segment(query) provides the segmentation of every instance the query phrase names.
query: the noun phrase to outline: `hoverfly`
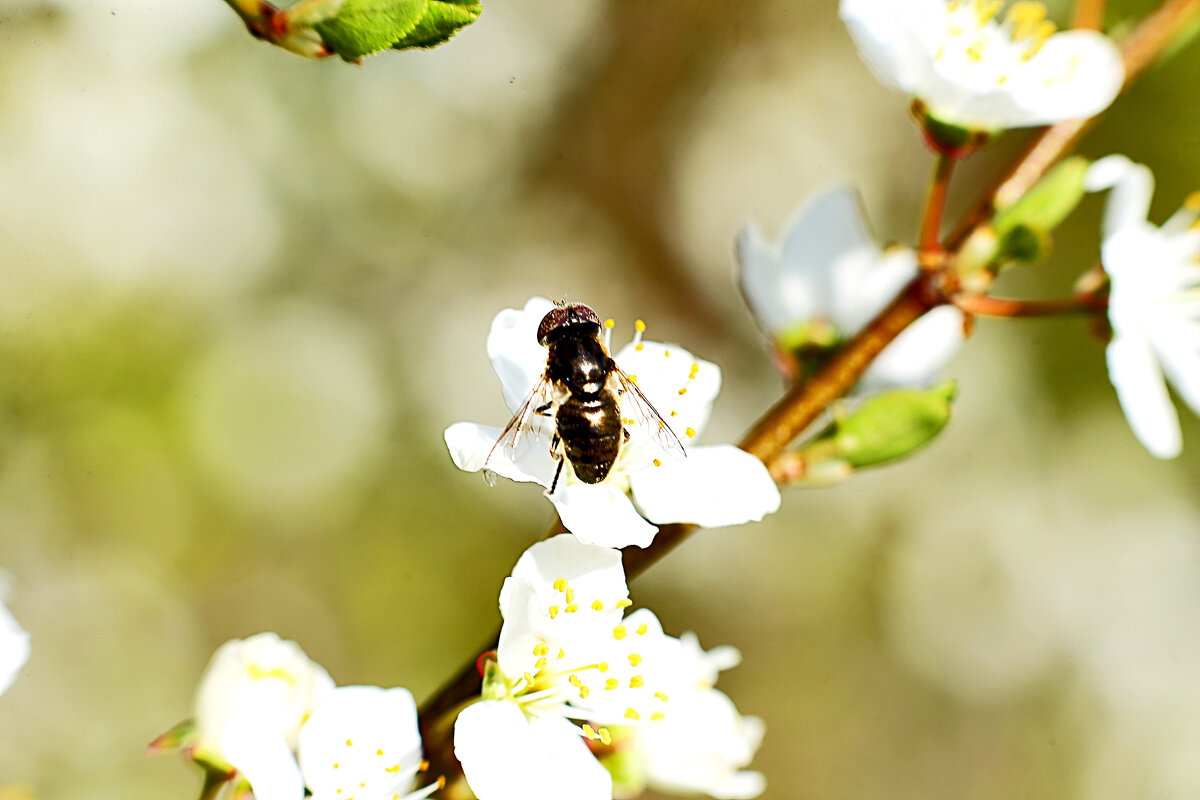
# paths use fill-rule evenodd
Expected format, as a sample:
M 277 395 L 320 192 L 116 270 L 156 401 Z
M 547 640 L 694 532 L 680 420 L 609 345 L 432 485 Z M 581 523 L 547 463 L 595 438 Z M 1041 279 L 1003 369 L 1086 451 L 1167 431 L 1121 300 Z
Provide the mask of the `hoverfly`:
M 611 358 L 601 338 L 602 322 L 591 308 L 582 304 L 559 304 L 544 316 L 537 329 L 537 342 L 547 349 L 547 362 L 542 376 L 505 427 L 484 462 L 484 477 L 492 484 L 495 475 L 486 468 L 497 448 L 515 448 L 534 415 L 554 418 L 554 433 L 550 450 L 558 465 L 548 493 L 553 493 L 568 461 L 577 478 L 585 484 L 598 484 L 608 476 L 630 434 L 622 421 L 620 397 L 630 397 L 629 409 L 663 451 L 675 457 L 687 456 L 681 441 L 633 381 Z

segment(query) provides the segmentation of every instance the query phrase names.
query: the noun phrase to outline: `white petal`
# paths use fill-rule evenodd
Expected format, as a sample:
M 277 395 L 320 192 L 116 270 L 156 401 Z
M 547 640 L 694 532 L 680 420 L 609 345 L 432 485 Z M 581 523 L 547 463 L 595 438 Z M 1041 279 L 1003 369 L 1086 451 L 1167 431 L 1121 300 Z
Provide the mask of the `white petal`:
M 351 797 L 387 797 L 407 791 L 411 786 L 422 755 L 416 705 L 411 692 L 403 688 L 384 689 L 376 686 L 349 686 L 335 689 L 314 712 L 302 728 L 299 739 L 298 760 L 305 783 L 316 800 L 334 800 Z
M 1142 164 L 1136 163 L 1122 155 L 1111 155 L 1095 161 L 1089 168 L 1085 176 L 1085 189 L 1094 192 L 1112 188 L 1106 207 L 1103 225 L 1103 238 L 1107 239 L 1121 229 L 1134 225 L 1143 225 L 1147 220 L 1154 188 L 1154 177 L 1149 168 Z
M 0 574 L 0 695 L 10 687 L 30 655 L 30 635 L 23 629 L 2 602 L 7 594 L 7 582 L 3 574 Z
M 527 721 L 523 712 L 514 704 L 507 701 L 480 701 L 461 711 L 455 723 L 454 748 L 469 786 L 479 800 L 612 800 L 612 777 L 591 753 L 576 729 L 562 718 L 546 717 Z
M 560 577 L 571 585 L 580 587 L 587 595 L 610 596 L 619 599 L 629 595 L 620 554 L 609 548 L 586 544 L 567 534 L 561 534 L 531 546 L 520 556 L 511 573 L 512 577 L 525 581 L 537 587 L 551 587 Z
M 1044 44 L 1035 56 L 1013 71 L 1012 81 L 1007 87 L 1013 98 L 1022 108 L 1023 113 L 1019 120 L 1007 120 L 1003 127 L 1050 124 L 1065 120 L 1091 117 L 1107 108 L 1117 96 L 1124 82 L 1124 66 L 1118 49 L 1110 39 L 1097 31 L 1073 30 L 1054 34 Z
M 638 514 L 629 498 L 624 492 L 608 483 L 593 484 L 573 483 L 565 485 L 561 481 L 554 493 L 548 495 L 556 508 L 563 525 L 583 542 L 604 547 L 648 546 L 658 529 Z
M 234 716 L 229 720 L 219 737 L 219 747 L 228 762 L 240 771 L 253 789 L 255 800 L 301 800 L 304 796 L 304 787 L 300 772 L 288 743 L 275 732 L 255 725 L 252 718 Z
M 636 502 L 647 518 L 659 523 L 690 522 L 706 527 L 733 525 L 760 520 L 780 507 L 780 493 L 764 465 L 756 458 L 732 445 L 689 448 L 687 459 L 680 461 L 663 461 L 661 466 L 641 471 L 632 477 L 631 485 Z
M 1157 351 L 1164 372 L 1182 399 L 1195 414 L 1200 415 L 1200 350 L 1194 349 L 1194 343 L 1192 347 L 1160 346 Z
M 863 59 L 878 81 L 889 87 L 911 93 L 918 91 L 923 81 L 925 53 L 922 44 L 903 22 L 903 17 L 914 17 L 921 13 L 945 13 L 938 0 L 924 0 L 920 2 L 906 2 L 895 0 L 841 0 L 839 11 Z
M 502 433 L 502 428 L 463 422 L 449 426 L 444 433 L 444 439 L 452 459 L 457 467 L 465 471 L 474 472 L 481 470 L 486 460 L 489 470 L 508 479 L 521 482 L 533 482 L 549 488 L 558 464 L 549 454 L 549 442 L 532 431 L 525 432 L 514 451 L 496 444 Z
M 1109 345 L 1106 352 L 1110 379 L 1116 391 L 1126 418 L 1135 435 L 1151 454 L 1163 459 L 1176 457 L 1181 451 L 1181 435 L 1177 413 L 1171 403 L 1161 371 L 1147 342 L 1135 337 L 1118 335 Z
M 628 344 L 614 357 L 617 363 L 630 377 L 635 376 L 638 387 L 687 448 L 691 437 L 686 433 L 689 427 L 696 436 L 704 429 L 710 416 L 712 404 L 721 389 L 721 371 L 717 365 L 696 357 L 681 347 L 643 340 L 639 345 Z M 636 399 L 627 393 L 621 399 L 623 414 L 636 422 L 625 426 L 634 438 L 645 441 L 647 432 L 638 429 L 637 414 L 631 409 Z M 637 446 L 637 442 L 630 441 L 631 449 Z M 623 465 L 627 463 L 627 456 L 622 455 Z M 663 455 L 655 452 L 651 457 Z
M 931 311 L 899 335 L 869 367 L 860 382 L 859 389 L 865 391 L 899 387 L 925 387 L 931 384 L 945 363 L 957 353 L 964 339 L 964 324 L 962 312 L 951 306 L 944 306 Z
M 523 309 L 504 309 L 494 318 L 487 341 L 487 352 L 495 372 L 501 382 L 504 399 L 510 410 L 515 412 L 544 373 L 547 360 L 547 350 L 537 342 L 537 330 L 542 318 L 553 308 L 553 303 L 544 297 L 534 297 L 529 300 Z
M 738 285 L 755 321 L 766 334 L 773 336 L 788 328 L 795 320 L 795 309 L 789 307 L 780 288 L 782 284 L 780 256 L 776 247 L 766 241 L 759 228 L 754 223 L 747 223 L 738 234 L 735 243 L 735 255 L 738 265 Z
M 834 282 L 834 300 L 832 308 L 832 322 L 845 335 L 855 335 L 896 298 L 903 289 L 918 273 L 916 254 L 908 248 L 898 248 L 883 254 L 873 245 L 861 248 L 838 259 L 830 265 Z

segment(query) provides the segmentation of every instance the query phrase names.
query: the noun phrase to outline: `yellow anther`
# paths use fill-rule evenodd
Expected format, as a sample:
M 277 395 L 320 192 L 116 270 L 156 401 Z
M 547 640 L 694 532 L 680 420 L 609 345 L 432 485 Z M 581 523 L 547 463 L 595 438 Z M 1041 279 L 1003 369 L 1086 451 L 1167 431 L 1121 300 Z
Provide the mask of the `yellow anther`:
M 536 670 L 540 670 L 546 666 L 547 662 L 546 658 L 542 657 L 537 659 L 534 665 Z
M 665 719 L 665 715 L 662 711 L 658 711 L 651 714 L 651 721 L 660 721 Z
M 631 600 L 627 598 L 622 599 L 617 601 L 615 605 L 616 609 L 621 609 L 632 606 L 633 604 Z
M 378 757 L 379 756 L 383 756 L 383 754 L 384 754 L 382 749 L 377 749 L 376 753 Z
M 597 665 L 598 671 L 602 674 L 606 673 L 609 668 L 609 663 L 602 661 Z
M 613 635 L 615 639 L 619 640 L 624 639 L 627 633 L 626 629 L 624 625 L 619 625 L 613 628 Z
M 582 682 L 577 674 L 571 674 L 568 679 L 569 683 L 573 686 L 577 688 L 582 686 Z
M 1194 212 L 1200 212 L 1200 191 L 1197 191 L 1190 194 L 1184 201 L 1183 205 L 1185 209 Z
M 568 586 L 568 583 L 566 579 L 561 576 L 554 581 L 553 586 L 554 590 L 561 592 L 565 590 Z
M 591 605 L 591 608 L 596 611 L 600 611 L 604 608 L 602 603 L 599 599 L 595 599 Z
M 612 738 L 611 734 L 607 728 L 601 727 L 598 731 L 601 742 L 606 746 L 610 746 L 612 743 Z
M 644 332 L 646 329 L 646 325 L 643 320 L 637 319 L 635 322 L 635 330 L 639 332 Z
M 635 675 L 631 677 L 629 684 L 630 688 L 642 688 L 644 685 L 644 681 L 641 675 Z
M 552 619 L 556 618 L 560 610 L 558 606 L 549 606 L 548 611 L 551 618 Z
M 983 54 L 986 43 L 985 39 L 980 38 L 968 46 L 965 51 L 966 54 L 972 61 L 979 62 L 983 60 Z
M 549 652 L 549 646 L 544 642 L 540 642 L 535 645 L 531 653 L 536 656 L 546 656 Z
M 619 681 L 614 678 L 610 678 L 606 680 L 605 686 L 605 690 L 614 690 L 619 688 Z
M 635 721 L 640 719 L 640 716 L 636 710 L 631 707 L 628 707 L 624 715 L 625 719 L 635 720 Z
M 578 611 L 578 604 L 572 603 L 565 607 L 564 611 L 567 613 L 574 613 Z
M 678 412 L 674 410 L 673 409 L 670 413 L 671 418 L 672 417 L 674 417 L 678 416 Z
M 612 318 L 607 318 L 604 323 L 604 328 L 611 329 L 615 327 L 615 320 Z
M 685 430 L 685 435 L 689 438 L 693 438 L 697 435 L 695 429 L 689 426 Z
M 629 374 L 628 376 L 631 382 L 635 385 L 637 385 L 638 381 L 637 376 L 636 374 Z
M 579 695 L 580 699 L 586 699 L 590 693 L 590 688 L 586 686 L 581 686 L 583 687 L 579 687 Z
M 628 659 L 632 667 L 637 667 L 642 661 L 642 657 L 637 653 L 632 653 L 628 655 Z
M 682 396 L 686 394 L 687 393 L 687 389 L 688 388 L 684 387 L 678 390 L 678 394 Z
M 527 672 L 523 672 L 523 678 L 527 685 L 532 685 L 534 682 L 532 673 Z
M 636 630 L 637 635 L 645 635 L 648 629 L 647 623 L 641 623 Z
M 439 790 L 445 788 L 446 784 L 446 778 L 443 774 L 443 776 L 439 776 L 435 782 L 437 785 Z
M 352 740 L 347 738 L 346 742 L 346 746 L 349 747 L 353 746 Z
M 664 702 L 668 702 L 668 696 L 664 693 L 660 691 L 654 693 L 654 697 Z
M 336 769 L 340 768 L 340 764 L 339 762 L 335 762 L 333 765 L 333 768 Z
M 337 794 L 341 794 L 342 792 L 342 788 L 337 788 L 336 791 Z
M 670 357 L 670 353 L 669 349 L 664 349 L 664 355 L 665 359 Z
M 585 737 L 589 739 L 594 739 L 598 737 L 594 729 L 588 724 L 584 723 L 582 727 Z
M 394 765 L 385 769 L 385 772 L 392 774 L 398 773 L 401 769 L 401 765 L 398 763 Z
M 660 467 L 662 464 L 661 460 L 657 458 L 653 459 L 653 465 L 656 467 Z
M 558 652 L 558 659 L 562 660 L 565 656 L 565 651 L 561 646 Z
M 690 374 L 693 376 L 697 375 L 700 369 L 700 366 L 698 362 L 693 362 L 693 363 L 690 369 Z
M 644 344 L 642 343 L 638 343 L 635 347 L 635 351 L 642 351 L 644 348 Z

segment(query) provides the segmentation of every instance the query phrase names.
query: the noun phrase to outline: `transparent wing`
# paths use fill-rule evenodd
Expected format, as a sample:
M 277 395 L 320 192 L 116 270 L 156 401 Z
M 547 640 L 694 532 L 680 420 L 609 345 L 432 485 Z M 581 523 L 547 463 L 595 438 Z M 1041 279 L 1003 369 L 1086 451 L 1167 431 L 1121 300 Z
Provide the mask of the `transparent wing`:
M 610 359 L 609 364 L 611 374 L 616 381 L 623 400 L 627 397 L 630 402 L 622 405 L 623 410 L 628 410 L 632 413 L 634 423 L 641 426 L 664 452 L 675 458 L 686 458 L 686 451 L 681 441 L 670 426 L 637 386 L 633 379 L 616 365 L 615 361 Z
M 488 464 L 498 449 L 515 458 L 517 448 L 523 435 L 528 428 L 534 416 L 541 413 L 552 417 L 558 403 L 552 382 L 543 376 L 526 397 L 524 401 L 509 421 L 490 450 L 485 460 L 482 472 L 483 476 L 489 485 L 495 485 L 496 473 L 488 469 Z M 540 430 L 534 428 L 535 436 L 540 434 Z

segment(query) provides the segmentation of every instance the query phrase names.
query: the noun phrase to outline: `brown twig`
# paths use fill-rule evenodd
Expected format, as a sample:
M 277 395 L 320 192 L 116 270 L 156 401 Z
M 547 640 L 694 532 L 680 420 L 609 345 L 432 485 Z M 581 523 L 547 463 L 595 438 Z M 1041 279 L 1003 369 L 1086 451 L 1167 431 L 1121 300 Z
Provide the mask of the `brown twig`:
M 1106 0 L 1077 0 L 1072 15 L 1071 27 L 1077 29 L 1083 29 L 1102 30 L 1106 4 Z
M 955 157 L 944 152 L 939 152 L 936 157 L 934 174 L 929 187 L 925 208 L 922 218 L 918 244 L 920 254 L 927 256 L 940 252 L 940 232 L 950 181 L 956 161 Z M 937 268 L 938 259 L 922 258 L 921 262 L 924 269 Z
M 1103 311 L 1107 308 L 1107 298 L 1102 295 L 1080 295 L 1068 298 L 1061 298 L 1042 300 L 1020 300 L 999 298 L 981 294 L 970 294 L 956 296 L 952 302 L 956 306 L 968 314 L 1007 318 L 1023 318 L 1095 313 Z

